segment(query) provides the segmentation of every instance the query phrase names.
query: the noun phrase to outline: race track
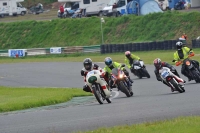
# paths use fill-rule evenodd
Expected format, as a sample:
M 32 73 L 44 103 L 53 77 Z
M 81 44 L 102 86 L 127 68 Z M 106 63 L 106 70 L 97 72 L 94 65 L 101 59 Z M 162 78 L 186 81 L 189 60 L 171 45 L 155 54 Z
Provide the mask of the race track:
M 66 133 L 78 131 L 92 130 L 101 127 L 108 127 L 117 125 L 138 123 L 142 122 L 166 119 L 172 118 L 180 116 L 200 115 L 200 101 L 199 97 L 200 93 L 200 86 L 193 81 L 185 84 L 186 92 L 181 94 L 176 92 L 172 93 L 170 89 L 162 83 L 157 81 L 153 71 L 154 69 L 152 65 L 147 65 L 147 69 L 151 75 L 151 79 L 139 79 L 131 74 L 131 77 L 134 81 L 133 88 L 134 96 L 129 98 L 126 97 L 123 93 L 119 92 L 115 89 L 112 94 L 113 95 L 112 104 L 107 104 L 99 105 L 92 96 L 92 101 L 78 105 L 63 106 L 58 108 L 41 108 L 33 110 L 8 113 L 4 113 L 0 114 L 0 133 Z M 0 84 L 3 86 L 14 86 L 45 87 L 77 87 L 82 88 L 83 84 L 83 80 L 80 75 L 80 71 L 82 67 L 82 63 L 56 62 L 51 63 L 26 63 L 4 64 L 0 64 Z M 177 68 L 180 75 L 180 67 Z M 99 63 L 102 68 L 103 64 Z M 181 75 L 186 81 L 188 80 Z

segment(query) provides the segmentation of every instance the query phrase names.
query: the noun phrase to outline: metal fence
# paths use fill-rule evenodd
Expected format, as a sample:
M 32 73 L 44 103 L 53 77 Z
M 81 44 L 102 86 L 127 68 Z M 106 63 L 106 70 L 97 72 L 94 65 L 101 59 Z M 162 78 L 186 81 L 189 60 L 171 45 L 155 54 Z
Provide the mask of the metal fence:
M 65 47 L 61 47 L 61 54 L 65 54 L 80 53 L 93 53 L 98 52 L 99 54 L 100 50 L 100 45 L 96 45 L 92 46 L 81 46 Z M 50 50 L 52 48 L 33 48 L 31 49 L 25 49 L 25 54 L 26 56 L 41 55 L 47 55 L 52 54 Z M 0 56 L 9 56 L 9 52 L 8 51 L 10 50 L 0 50 Z

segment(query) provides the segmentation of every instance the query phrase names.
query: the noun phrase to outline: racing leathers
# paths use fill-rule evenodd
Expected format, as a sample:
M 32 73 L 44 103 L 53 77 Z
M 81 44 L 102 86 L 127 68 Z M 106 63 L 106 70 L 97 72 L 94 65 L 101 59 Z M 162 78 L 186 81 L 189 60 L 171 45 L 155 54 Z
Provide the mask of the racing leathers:
M 175 68 L 171 65 L 166 62 L 162 62 L 161 65 L 162 65 L 161 68 L 164 67 L 165 67 L 169 68 L 171 72 L 175 74 L 176 76 L 180 77 L 180 76 Z M 154 72 L 158 81 L 162 81 L 162 80 L 159 73 L 159 69 L 155 68 Z
M 121 68 L 121 71 L 122 69 L 125 74 L 129 79 L 132 84 L 134 82 L 130 79 L 129 72 L 123 67 L 121 67 L 121 64 L 117 62 L 113 62 L 111 66 L 107 66 L 107 64 L 104 68 L 105 74 L 105 78 L 109 80 L 109 84 L 110 88 L 114 88 L 116 86 L 113 86 L 113 82 L 110 78 L 111 74 L 113 68 Z
M 87 70 L 83 67 L 81 71 L 81 76 L 85 77 L 84 78 L 85 85 L 83 86 L 83 90 L 87 92 L 92 92 L 90 88 L 86 83 L 86 77 L 87 73 L 93 70 L 98 70 L 103 74 L 101 75 L 105 75 L 101 72 L 103 72 L 102 68 L 100 67 L 96 64 L 92 64 L 92 66 L 91 70 Z
M 182 47 L 182 48 L 177 50 L 174 54 L 174 59 L 177 66 L 179 65 L 179 61 L 184 60 L 187 58 L 188 58 L 189 55 L 194 56 L 194 54 L 193 50 L 187 47 Z M 181 72 L 184 76 L 188 77 L 188 81 L 192 80 L 191 79 L 191 78 L 188 73 L 185 69 L 185 64 L 182 64 Z M 198 68 L 199 71 L 199 62 L 194 60 L 192 60 L 193 64 Z
M 133 54 L 129 55 L 131 56 L 125 56 L 125 63 L 132 73 L 135 74 L 135 70 L 133 66 L 132 68 L 132 63 L 133 65 L 134 61 L 139 60 L 141 60 L 139 57 Z
M 171 65 L 166 62 L 162 62 L 161 65 L 160 70 L 162 67 L 166 67 L 169 68 L 172 73 L 179 77 L 180 77 L 180 76 L 175 68 Z M 162 77 L 161 79 L 159 72 L 159 69 L 157 69 L 156 66 L 154 72 L 158 81 L 161 81 L 166 85 L 170 87 L 165 81 L 162 81 Z M 173 93 L 173 88 L 172 91 Z

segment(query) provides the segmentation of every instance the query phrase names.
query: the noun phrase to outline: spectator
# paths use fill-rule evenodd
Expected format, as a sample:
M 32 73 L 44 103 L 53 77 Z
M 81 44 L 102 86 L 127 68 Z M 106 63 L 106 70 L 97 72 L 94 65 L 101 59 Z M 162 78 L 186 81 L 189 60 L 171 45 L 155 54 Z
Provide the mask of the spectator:
M 64 13 L 64 8 L 61 4 L 60 9 L 60 15 L 62 16 Z
M 113 5 L 113 9 L 117 8 L 117 4 L 115 2 Z
M 188 10 L 189 6 L 188 7 L 189 4 L 187 0 L 184 5 L 185 9 Z
M 187 40 L 187 36 L 184 32 L 181 37 L 182 38 L 186 40 Z

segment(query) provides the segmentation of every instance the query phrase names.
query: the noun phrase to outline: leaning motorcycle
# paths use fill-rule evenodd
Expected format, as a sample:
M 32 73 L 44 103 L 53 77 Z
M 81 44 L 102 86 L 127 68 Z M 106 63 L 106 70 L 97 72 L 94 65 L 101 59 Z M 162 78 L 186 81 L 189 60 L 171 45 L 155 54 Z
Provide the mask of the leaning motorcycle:
M 103 104 L 104 100 L 105 100 L 109 103 L 111 103 L 111 101 L 110 97 L 111 93 L 110 91 L 107 83 L 101 75 L 101 72 L 98 70 L 93 70 L 89 72 L 88 73 L 86 76 L 86 83 L 91 89 L 98 102 L 101 104 Z
M 184 80 L 180 78 L 171 72 L 169 68 L 165 67 L 164 67 L 160 70 L 159 71 L 160 76 L 163 81 L 161 82 L 164 82 L 168 84 L 174 91 L 177 91 L 181 93 L 185 92 L 184 85 Z
M 130 84 L 132 84 L 129 80 L 128 78 L 123 71 L 119 68 L 116 68 L 112 69 L 111 77 L 111 81 L 112 79 L 114 83 L 112 84 L 118 88 L 118 90 L 119 90 L 126 94 L 127 97 L 129 97 L 133 95 L 132 89 L 132 85 Z
M 198 68 L 197 69 L 197 64 L 196 64 L 189 58 L 184 59 L 183 61 L 181 60 L 177 62 L 179 63 L 175 64 L 178 66 L 183 63 L 185 66 L 185 70 L 187 71 L 188 75 L 187 76 L 191 77 L 191 80 L 195 80 L 197 82 L 195 83 L 200 83 L 200 72 Z M 191 57 L 190 54 L 189 57 Z M 175 60 L 172 61 L 175 62 Z
M 137 60 L 133 62 L 132 67 L 132 68 L 136 69 L 134 71 L 134 73 L 137 77 L 141 79 L 143 77 L 151 78 L 150 77 L 150 76 L 147 70 L 146 69 L 146 68 L 143 61 L 142 61 Z

